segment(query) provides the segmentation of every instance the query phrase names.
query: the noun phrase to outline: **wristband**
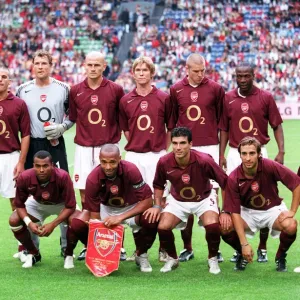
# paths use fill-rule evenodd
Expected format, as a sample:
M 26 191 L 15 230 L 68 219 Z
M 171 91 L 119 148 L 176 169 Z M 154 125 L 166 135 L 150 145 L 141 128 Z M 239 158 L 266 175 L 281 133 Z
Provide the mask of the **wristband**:
M 29 224 L 30 222 L 31 224 L 32 220 L 27 216 L 23 218 L 23 220 L 27 227 Z
M 225 213 L 226 214 L 231 215 L 231 213 L 223 210 L 222 209 L 221 213 Z
M 245 243 L 247 244 L 241 244 L 241 247 L 245 247 L 249 245 L 249 243 Z
M 153 208 L 159 208 L 161 212 L 162 208 L 160 205 L 153 205 Z

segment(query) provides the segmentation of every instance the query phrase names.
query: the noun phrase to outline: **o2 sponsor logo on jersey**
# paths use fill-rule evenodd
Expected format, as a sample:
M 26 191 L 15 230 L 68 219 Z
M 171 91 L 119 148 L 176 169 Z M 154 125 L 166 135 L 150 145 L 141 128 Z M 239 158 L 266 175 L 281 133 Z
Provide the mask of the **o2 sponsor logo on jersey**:
M 119 242 L 117 238 L 117 233 L 114 231 L 107 228 L 100 228 L 95 230 L 94 235 L 94 244 L 95 248 L 99 254 L 103 257 L 105 257 L 109 255 L 109 254 L 113 252 L 116 246 Z
M 198 96 L 198 92 L 197 91 L 192 91 L 194 92 L 191 92 L 190 96 L 191 98 L 192 103 L 193 102 L 197 102 Z
M 190 182 L 190 176 L 187 174 L 183 174 L 182 177 L 182 181 L 187 184 Z
M 91 102 L 93 105 L 97 105 L 98 101 L 98 96 L 96 95 L 92 95 L 91 98 Z
M 114 185 L 110 187 L 110 190 L 112 194 L 118 194 L 118 186 L 116 185 Z
M 241 109 L 243 113 L 247 113 L 249 109 L 249 107 L 248 103 L 242 103 L 241 105 Z
M 146 101 L 142 101 L 140 105 L 142 111 L 146 111 L 148 107 L 148 102 Z
M 3 108 L 4 107 L 0 106 L 0 116 L 1 116 L 3 112 Z
M 44 191 L 42 194 L 42 198 L 45 200 L 48 200 L 50 197 L 50 193 L 48 191 Z
M 259 191 L 259 186 L 258 182 L 254 181 L 251 185 L 251 187 L 252 191 L 257 192 Z
M 79 175 L 77 174 L 74 175 L 75 182 L 78 182 L 79 179 Z
M 44 95 L 40 95 L 40 99 L 43 103 L 44 102 L 47 100 L 47 95 L 43 94 Z

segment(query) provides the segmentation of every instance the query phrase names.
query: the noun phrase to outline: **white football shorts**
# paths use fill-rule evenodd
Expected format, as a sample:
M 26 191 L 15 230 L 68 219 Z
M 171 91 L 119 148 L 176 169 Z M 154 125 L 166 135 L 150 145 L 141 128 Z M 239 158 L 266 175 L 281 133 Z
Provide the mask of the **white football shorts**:
M 219 145 L 210 145 L 206 146 L 198 146 L 192 147 L 192 149 L 211 155 L 216 163 L 219 165 Z M 215 181 L 214 180 L 210 180 L 211 183 L 215 189 L 219 188 L 219 184 Z
M 86 147 L 76 144 L 75 148 L 74 165 L 73 179 L 74 187 L 75 188 L 84 190 L 86 185 L 86 180 L 88 176 L 94 168 L 100 164 L 99 157 L 101 146 L 95 147 Z M 114 144 L 119 147 L 119 144 Z
M 185 202 L 177 201 L 170 193 L 167 197 L 166 201 L 166 205 L 162 212 L 163 213 L 167 212 L 172 214 L 179 218 L 182 222 L 181 221 L 176 227 L 176 229 L 184 230 L 186 227 L 189 215 L 193 214 L 197 216 L 199 226 L 202 226 L 201 222 L 199 218 L 203 214 L 208 211 L 213 211 L 219 214 L 219 211 L 217 203 L 217 196 L 216 191 L 212 188 L 211 193 L 208 197 L 204 199 L 199 202 Z
M 278 206 L 276 206 L 269 209 L 265 211 L 260 210 L 256 210 L 243 207 L 241 207 L 241 215 L 242 219 L 246 222 L 250 230 L 246 231 L 247 237 L 248 235 L 251 239 L 253 237 L 256 232 L 263 228 L 269 228 L 271 236 L 275 238 L 280 236 L 280 231 L 275 230 L 273 229 L 273 225 L 276 220 L 280 214 L 281 212 L 286 211 L 288 210 L 284 202 L 283 202 Z
M 17 164 L 19 160 L 20 152 L 18 151 L 13 151 L 15 152 L 4 154 L 0 154 L 0 195 L 5 198 L 15 198 L 16 193 L 15 182 L 13 179 L 14 175 L 13 174 L 14 169 Z

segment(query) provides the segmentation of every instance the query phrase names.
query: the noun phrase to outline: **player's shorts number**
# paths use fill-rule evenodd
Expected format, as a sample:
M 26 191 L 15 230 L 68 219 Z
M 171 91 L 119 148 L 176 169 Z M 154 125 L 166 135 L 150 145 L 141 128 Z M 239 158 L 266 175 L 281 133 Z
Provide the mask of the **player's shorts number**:
M 6 130 L 6 123 L 2 120 L 0 120 L 0 124 L 2 125 L 2 130 L 0 131 L 0 135 L 6 134 L 5 137 L 6 138 L 10 138 L 9 136 L 10 132 Z
M 248 133 L 252 131 L 254 132 L 253 135 L 258 135 L 257 130 L 258 132 L 257 128 L 254 128 L 253 125 L 254 125 L 252 119 L 248 117 L 242 117 L 239 122 L 239 127 L 240 131 L 244 133 Z M 246 124 L 243 124 L 244 121 L 248 121 L 249 125 L 248 123 L 248 128 L 245 127 L 247 127 Z
M 96 125 L 100 123 L 102 121 L 101 127 L 106 127 L 106 123 L 104 119 L 102 119 L 102 113 L 99 109 L 95 108 L 94 108 L 90 110 L 88 114 L 88 120 L 90 124 Z M 94 115 L 97 115 L 97 118 L 92 118 L 92 114 L 94 113 Z
M 205 124 L 205 117 L 201 117 L 201 110 L 199 106 L 195 105 L 190 105 L 192 106 L 189 106 L 186 112 L 187 116 L 187 118 L 191 121 L 198 121 L 200 118 L 200 124 Z M 196 110 L 197 114 L 195 117 L 193 117 L 191 116 L 191 112 L 192 110 Z
M 137 120 L 137 126 L 139 130 L 144 131 L 150 128 L 150 133 L 154 133 L 154 126 L 151 126 L 151 118 L 147 115 L 141 115 Z M 145 126 L 143 127 L 142 128 L 141 121 L 143 119 L 145 118 L 147 122 Z
M 180 190 L 180 194 L 181 198 L 185 199 L 186 200 L 190 200 L 195 198 L 196 196 L 196 200 L 200 201 L 201 198 L 200 195 L 196 195 L 196 192 L 194 188 L 192 187 L 185 187 Z M 188 193 L 189 195 L 186 194 Z M 190 192 L 187 192 L 188 191 Z
M 266 198 L 261 194 L 257 195 L 256 195 L 252 197 L 251 198 L 250 203 L 252 207 L 257 208 L 261 208 L 265 206 L 265 205 L 269 206 L 271 203 L 272 202 L 268 199 L 264 199 Z

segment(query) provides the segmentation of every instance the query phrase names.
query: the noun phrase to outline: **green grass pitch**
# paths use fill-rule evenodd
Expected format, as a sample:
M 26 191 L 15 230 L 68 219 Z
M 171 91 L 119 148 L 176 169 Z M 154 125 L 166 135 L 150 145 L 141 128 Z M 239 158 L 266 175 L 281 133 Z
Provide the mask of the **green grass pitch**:
M 133 262 L 121 262 L 119 270 L 104 278 L 95 278 L 85 266 L 83 262 L 75 261 L 75 270 L 63 270 L 63 260 L 60 256 L 59 233 L 58 229 L 48 238 L 41 238 L 41 246 L 42 262 L 30 269 L 22 269 L 20 262 L 11 257 L 16 251 L 17 244 L 8 226 L 8 218 L 11 212 L 9 203 L 6 199 L 1 199 L 0 211 L 1 215 L 0 224 L 1 231 L 0 236 L 0 299 L 35 299 L 129 299 L 261 299 L 300 299 L 300 274 L 293 273 L 293 268 L 300 265 L 299 238 L 291 248 L 287 257 L 288 265 L 288 272 L 280 274 L 275 271 L 274 257 L 278 244 L 278 240 L 269 238 L 268 245 L 268 252 L 269 262 L 265 264 L 254 263 L 248 266 L 245 272 L 240 273 L 233 271 L 234 264 L 229 262 L 233 250 L 222 241 L 221 248 L 225 261 L 220 265 L 222 272 L 216 276 L 208 273 L 207 260 L 207 247 L 204 235 L 204 231 L 195 226 L 193 237 L 193 244 L 195 255 L 195 259 L 189 262 L 181 264 L 177 270 L 163 275 L 159 271 L 162 265 L 157 259 L 158 245 L 156 241 L 150 252 L 150 259 L 153 269 L 152 273 L 142 274 Z M 286 147 L 285 164 L 293 170 L 297 171 L 300 161 L 299 121 L 284 121 L 285 143 Z M 74 146 L 73 140 L 74 128 L 65 134 L 68 156 L 71 172 L 73 168 Z M 134 249 L 132 236 L 130 230 L 126 229 L 125 248 L 130 255 Z M 271 140 L 268 146 L 269 157 L 274 159 L 277 149 L 272 132 L 270 132 Z M 280 186 L 280 194 L 290 206 L 291 194 L 285 187 Z M 178 231 L 175 231 L 177 251 L 182 250 L 182 242 Z M 255 251 L 258 241 L 257 237 L 250 241 Z M 75 251 L 77 256 L 82 247 L 79 243 Z M 124 147 L 123 140 L 120 147 Z M 77 192 L 77 201 L 79 197 Z

